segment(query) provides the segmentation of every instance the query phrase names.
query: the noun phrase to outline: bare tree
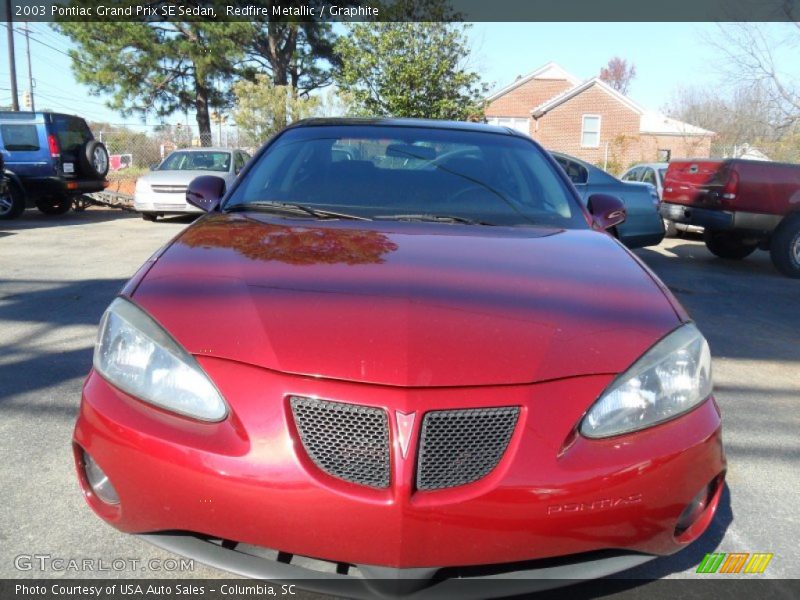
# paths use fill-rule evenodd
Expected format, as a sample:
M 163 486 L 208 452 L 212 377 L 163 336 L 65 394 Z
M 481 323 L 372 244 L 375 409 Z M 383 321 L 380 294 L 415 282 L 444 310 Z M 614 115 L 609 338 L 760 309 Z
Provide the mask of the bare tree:
M 796 78 L 785 71 L 781 65 L 795 60 L 800 42 L 800 23 L 794 21 L 789 23 L 774 23 L 764 24 L 743 22 L 720 25 L 720 33 L 710 42 L 722 53 L 725 69 L 729 79 L 735 81 L 756 86 L 764 92 L 764 100 L 770 103 L 770 109 L 779 120 L 775 125 L 779 127 L 791 127 L 800 123 L 800 88 L 796 82 Z
M 631 81 L 636 77 L 636 68 L 634 63 L 630 63 L 626 60 L 615 56 L 609 60 L 606 66 L 601 68 L 599 78 L 616 90 L 623 94 L 627 94 Z
M 733 156 L 746 145 L 756 147 L 775 160 L 800 161 L 800 123 L 786 127 L 784 121 L 784 113 L 776 108 L 770 100 L 770 92 L 762 83 L 744 81 L 739 83 L 727 94 L 720 94 L 718 90 L 706 87 L 680 89 L 662 110 L 670 116 L 715 132 L 711 150 L 713 156 Z

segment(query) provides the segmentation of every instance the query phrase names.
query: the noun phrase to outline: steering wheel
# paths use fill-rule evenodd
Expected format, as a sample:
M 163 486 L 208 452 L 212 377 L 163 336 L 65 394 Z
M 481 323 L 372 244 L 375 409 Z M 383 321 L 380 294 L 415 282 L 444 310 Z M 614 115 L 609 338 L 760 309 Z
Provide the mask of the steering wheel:
M 463 155 L 466 155 L 474 152 L 474 149 L 468 147 L 454 150 L 451 151 L 438 156 L 432 159 L 427 160 L 418 165 L 417 169 L 422 169 L 433 166 L 433 167 L 440 166 L 440 163 L 446 160 Z

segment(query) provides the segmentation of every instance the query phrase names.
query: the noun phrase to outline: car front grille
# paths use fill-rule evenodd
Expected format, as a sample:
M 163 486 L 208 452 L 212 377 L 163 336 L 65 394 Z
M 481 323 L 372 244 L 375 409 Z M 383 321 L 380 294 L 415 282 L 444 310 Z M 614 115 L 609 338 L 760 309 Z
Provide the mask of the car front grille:
M 417 490 L 436 490 L 454 487 L 477 481 L 487 475 L 496 467 L 506 450 L 519 417 L 519 407 L 491 408 L 433 411 L 426 414 L 423 420 L 420 438 L 416 482 Z
M 325 473 L 346 481 L 374 488 L 384 489 L 389 487 L 391 466 L 390 460 L 388 415 L 385 409 L 298 396 L 291 396 L 289 400 L 293 417 L 305 452 L 314 464 Z M 477 481 L 490 473 L 497 465 L 506 451 L 519 417 L 519 407 L 491 407 L 484 408 L 431 411 L 424 415 L 420 430 L 416 474 L 416 489 L 423 491 L 438 490 L 460 486 Z
M 152 191 L 156 193 L 185 193 L 187 189 L 187 185 L 163 185 L 155 184 L 151 186 Z
M 316 466 L 329 475 L 346 481 L 374 488 L 388 488 L 390 480 L 389 439 L 387 413 L 383 409 L 296 396 L 291 396 L 290 401 L 292 413 L 305 451 Z
M 155 210 L 168 211 L 185 211 L 187 207 L 185 203 L 157 203 L 153 203 L 153 207 Z

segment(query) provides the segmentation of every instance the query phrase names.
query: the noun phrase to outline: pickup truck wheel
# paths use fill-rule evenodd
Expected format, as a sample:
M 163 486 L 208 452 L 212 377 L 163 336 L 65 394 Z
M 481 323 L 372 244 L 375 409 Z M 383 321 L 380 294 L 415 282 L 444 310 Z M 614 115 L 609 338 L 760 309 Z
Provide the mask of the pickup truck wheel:
M 753 253 L 757 248 L 757 243 L 745 242 L 739 234 L 727 231 L 717 231 L 706 229 L 704 232 L 704 240 L 708 250 L 718 257 L 731 260 L 741 260 Z
M 65 196 L 50 196 L 37 199 L 36 204 L 37 209 L 41 212 L 48 215 L 59 215 L 67 213 L 70 209 L 72 205 L 71 197 Z
M 13 181 L 9 181 L 3 192 L 0 192 L 0 220 L 10 220 L 18 217 L 25 211 L 25 198 L 22 192 L 17 185 Z
M 794 214 L 784 219 L 773 235 L 770 245 L 770 253 L 773 264 L 784 275 L 794 278 L 800 278 L 800 214 Z

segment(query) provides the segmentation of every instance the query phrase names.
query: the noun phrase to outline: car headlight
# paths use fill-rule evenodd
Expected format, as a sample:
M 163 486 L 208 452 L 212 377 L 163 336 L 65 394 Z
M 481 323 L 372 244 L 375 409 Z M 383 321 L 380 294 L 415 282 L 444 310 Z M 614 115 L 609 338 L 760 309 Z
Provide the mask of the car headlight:
M 227 407 L 219 391 L 191 354 L 184 349 L 158 324 L 142 310 L 128 300 L 116 298 L 106 311 L 101 322 L 93 359 L 94 367 L 105 379 L 122 390 L 144 401 L 183 415 L 206 421 L 219 421 L 227 415 Z
M 670 419 L 687 411 L 704 401 L 712 393 L 711 360 L 709 348 L 705 339 L 694 325 L 688 324 L 675 330 L 657 343 L 606 389 L 584 417 L 580 426 L 581 434 L 589 438 L 604 438 L 643 429 Z
M 150 191 L 150 185 L 146 180 L 142 178 L 138 178 L 135 185 L 135 193 L 141 193 Z

